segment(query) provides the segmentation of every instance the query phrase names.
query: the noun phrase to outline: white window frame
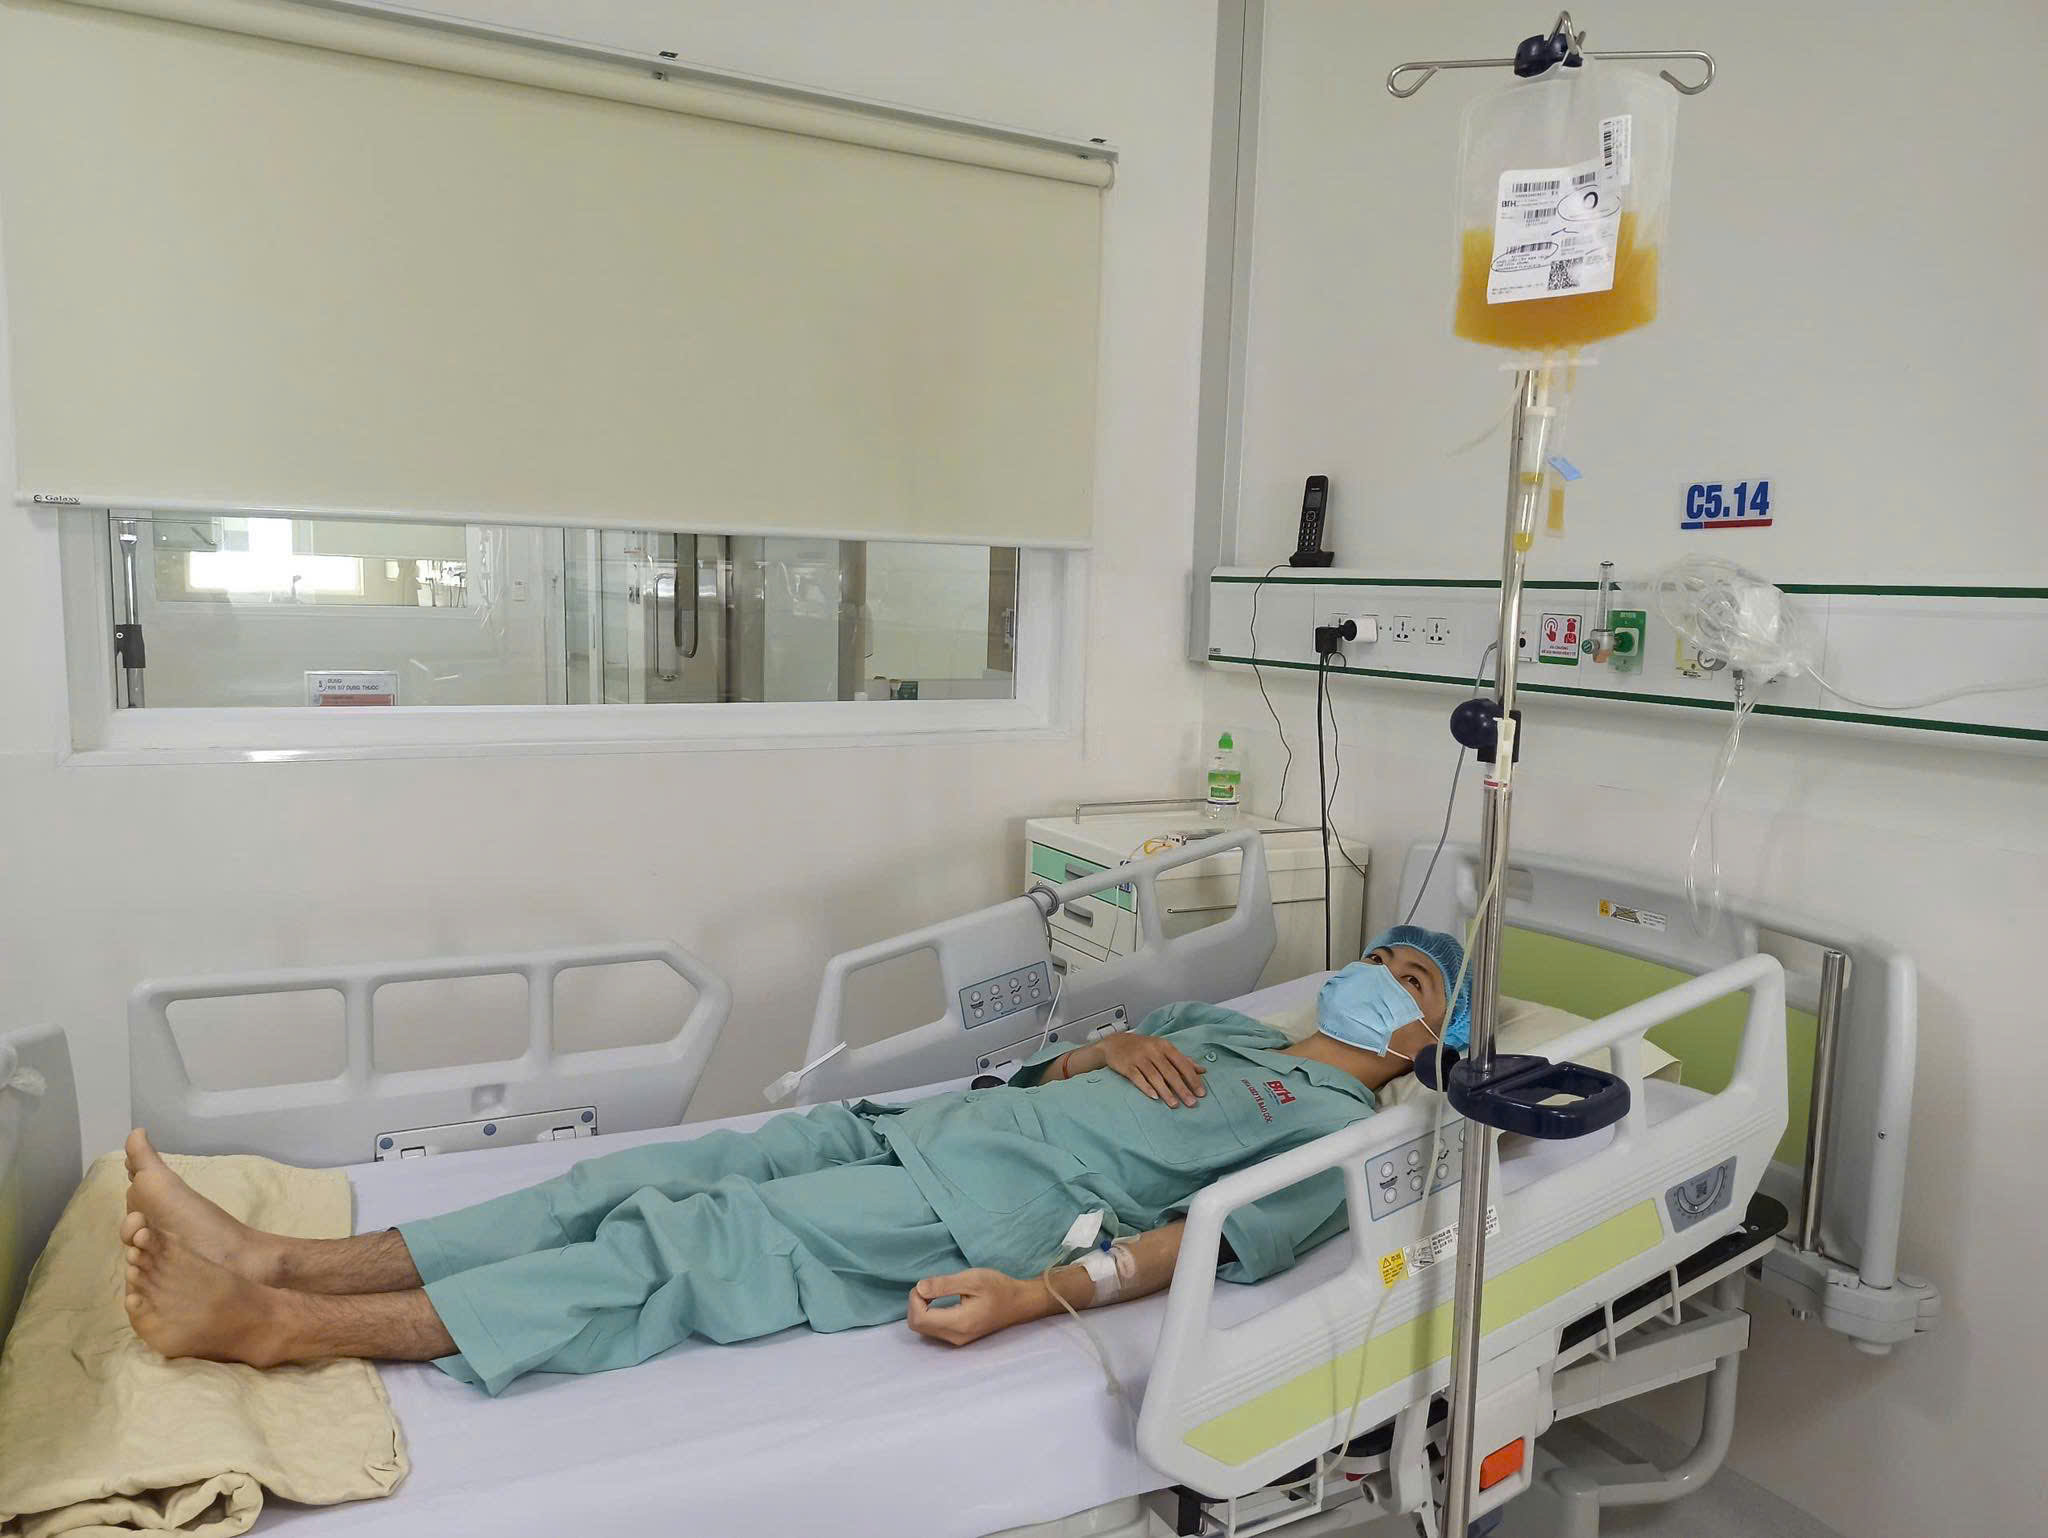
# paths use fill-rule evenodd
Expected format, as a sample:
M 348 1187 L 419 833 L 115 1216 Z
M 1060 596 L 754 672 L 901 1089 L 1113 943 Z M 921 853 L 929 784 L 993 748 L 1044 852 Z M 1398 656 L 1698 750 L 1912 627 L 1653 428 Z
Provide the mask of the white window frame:
M 112 631 L 112 564 L 105 512 L 78 509 L 57 518 L 68 711 L 67 762 L 85 766 L 610 752 L 849 746 L 878 742 L 951 742 L 1050 739 L 1073 736 L 1080 722 L 1088 565 L 1085 551 L 1020 550 L 1014 698 L 1003 700 L 840 701 L 777 703 L 529 705 L 332 710 L 315 707 L 117 707 Z

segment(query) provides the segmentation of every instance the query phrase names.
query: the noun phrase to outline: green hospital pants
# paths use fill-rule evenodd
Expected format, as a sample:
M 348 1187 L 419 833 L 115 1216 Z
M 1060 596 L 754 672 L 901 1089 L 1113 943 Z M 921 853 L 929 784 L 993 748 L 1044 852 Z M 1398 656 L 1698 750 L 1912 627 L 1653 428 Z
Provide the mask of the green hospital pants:
M 754 1133 L 714 1132 L 692 1140 L 650 1144 L 587 1160 L 558 1178 L 450 1214 L 399 1226 L 427 1293 L 460 1353 L 436 1365 L 495 1394 L 527 1371 L 594 1373 L 639 1363 L 696 1334 L 721 1343 L 749 1339 L 804 1323 L 824 1332 L 904 1318 L 909 1287 L 920 1278 L 967 1267 L 952 1236 L 867 1119 L 839 1105 L 775 1116 Z

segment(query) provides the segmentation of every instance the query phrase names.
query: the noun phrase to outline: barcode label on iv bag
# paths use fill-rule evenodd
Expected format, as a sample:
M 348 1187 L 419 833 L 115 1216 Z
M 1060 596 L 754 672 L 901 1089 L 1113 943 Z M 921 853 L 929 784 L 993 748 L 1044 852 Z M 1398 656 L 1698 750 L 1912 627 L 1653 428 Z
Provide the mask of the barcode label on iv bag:
M 1487 285 L 1487 303 L 1492 304 L 1612 290 L 1622 202 L 1602 157 L 1568 167 L 1509 170 L 1500 177 L 1492 258 Z
M 1627 186 L 1630 181 L 1632 118 L 1629 114 L 1601 120 L 1601 173 L 1617 187 Z

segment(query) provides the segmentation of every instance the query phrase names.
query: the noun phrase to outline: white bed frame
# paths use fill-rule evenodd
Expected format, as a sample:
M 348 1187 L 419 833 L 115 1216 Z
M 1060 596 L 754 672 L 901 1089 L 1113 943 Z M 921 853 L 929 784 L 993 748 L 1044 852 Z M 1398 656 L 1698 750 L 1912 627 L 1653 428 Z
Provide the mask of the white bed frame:
M 28 1274 L 83 1173 L 76 1087 L 66 1038 L 58 1028 L 40 1025 L 0 1036 L 0 1339 L 4 1339 L 25 1290 Z
M 1528 1438 L 1522 1469 L 1481 1496 L 1484 1513 L 1543 1478 L 1568 1538 L 1593 1538 L 1603 1506 L 1665 1501 L 1696 1487 L 1720 1464 L 1733 1423 L 1735 1371 L 1749 1323 L 1740 1306 L 1745 1268 L 1866 1347 L 1926 1329 L 1939 1296 L 1894 1274 L 1914 1045 L 1911 962 L 1779 914 L 1739 907 L 1720 941 L 1599 924 L 1598 897 L 1674 914 L 1681 906 L 1657 884 L 1533 855 L 1514 862 L 1507 922 L 1658 960 L 1696 976 L 1553 1044 L 1558 1057 L 1606 1047 L 1637 1100 L 1608 1147 L 1501 1197 L 1487 1276 L 1503 1315 L 1483 1340 L 1482 1450 Z M 484 1128 L 525 1115 L 521 1136 L 548 1136 L 558 1115 L 601 1102 L 606 1131 L 678 1121 L 728 1010 L 731 994 L 708 968 L 671 946 L 643 945 L 144 984 L 130 1014 L 135 1109 L 181 1151 L 258 1151 L 305 1164 L 486 1145 Z M 1174 1487 L 1151 1499 L 1155 1516 L 1188 1531 L 1246 1534 L 1298 1521 L 1297 1538 L 1395 1511 L 1415 1512 L 1429 1531 L 1438 1488 L 1450 1266 L 1399 1275 L 1379 1312 L 1357 1403 L 1361 1341 L 1386 1262 L 1454 1219 L 1450 1201 L 1434 1199 L 1375 1214 L 1367 1173 L 1374 1159 L 1430 1138 L 1428 1100 L 1399 1107 L 1212 1185 L 1194 1202 L 1138 1427 L 1139 1448 Z M 1240 997 L 1255 986 L 1275 938 L 1261 840 L 1241 832 L 1025 897 L 834 959 L 825 975 L 806 1060 L 839 1045 L 846 985 L 859 971 L 919 950 L 935 952 L 949 1003 L 942 1017 L 873 1046 L 839 1052 L 804 1083 L 805 1100 L 880 1093 L 1002 1068 L 1049 1040 L 1080 1040 L 1133 1024 L 1164 1002 Z M 1784 970 L 1756 946 L 1760 927 L 1853 949 L 1862 963 L 1840 1047 L 1826 1245 L 1807 1254 L 1744 1224 L 1752 1196 L 1786 1184 L 1769 1160 L 1785 1124 Z M 252 1091 L 199 1091 L 188 1082 L 168 1022 L 174 1001 L 334 987 L 348 1003 L 349 1061 L 338 1079 Z M 1222 1221 L 1231 1209 L 1325 1168 L 1343 1168 L 1353 1216 L 1350 1265 L 1308 1293 L 1228 1330 L 1209 1322 Z M 386 982 L 498 974 L 526 976 L 533 996 L 530 1050 L 515 1062 L 380 1076 L 370 1056 L 375 990 Z M 1539 1460 L 1533 1442 L 1555 1420 L 1702 1373 L 1711 1375 L 1701 1442 L 1677 1468 L 1599 1477 Z M 552 1050 L 552 981 L 567 966 L 663 960 L 698 988 L 698 1005 L 668 1041 L 653 1047 L 558 1055 Z M 1750 1000 L 1736 1073 L 1727 1089 L 1653 1127 L 1644 1115 L 1638 1044 L 1647 1028 L 1734 991 Z M 67 1063 L 40 1100 L 0 1091 L 0 1189 L 26 1192 L 16 1258 L 35 1254 L 79 1173 Z M 1121 883 L 1136 889 L 1141 944 L 1133 955 L 1053 982 L 1045 918 L 1055 906 Z M 1155 883 L 1162 870 L 1236 851 L 1243 862 L 1239 905 L 1221 924 L 1168 940 Z M 1472 911 L 1474 852 L 1452 845 L 1418 919 L 1448 929 Z M 1333 1446 L 1347 1428 L 1362 1434 L 1330 1471 L 1357 1477 L 1268 1489 Z M 1156 1531 L 1133 1502 L 1074 1517 L 1072 1533 Z M 45 1031 L 13 1045 L 50 1064 L 62 1038 Z M 1030 1001 L 1032 976 L 1061 990 L 1054 1018 Z M 1425 845 L 1408 858 L 1402 907 L 1420 884 Z M 1792 998 L 1811 996 L 1812 980 L 1793 975 Z M 1006 1008 L 985 1015 L 991 982 Z
M 921 951 L 936 956 L 946 1007 L 940 1018 L 832 1058 L 806 1079 L 800 1097 L 806 1103 L 887 1092 L 984 1073 L 998 1073 L 1050 1043 L 1081 1042 L 1134 1024 L 1158 1006 L 1190 1000 L 1219 1001 L 1254 990 L 1278 940 L 1262 834 L 1248 830 L 1198 840 L 1182 848 L 1057 886 L 1043 882 L 1025 896 L 836 957 L 826 966 L 805 1060 L 815 1063 L 842 1043 L 846 990 L 857 973 Z M 1055 974 L 1048 924 L 1058 907 L 1119 885 L 1135 895 L 1140 940 L 1134 953 L 1098 966 Z M 1157 879 L 1165 871 L 1234 853 L 1241 859 L 1236 906 L 1220 922 L 1168 939 Z M 1046 1008 L 1027 1007 L 977 1022 L 973 1004 L 985 984 L 1018 976 L 1044 976 Z
M 168 1150 L 192 1154 L 262 1151 L 302 1166 L 332 1166 L 680 1123 L 732 1008 L 730 986 L 705 963 L 671 942 L 645 942 L 406 962 L 284 970 L 144 982 L 131 995 L 129 1012 L 131 1114 Z M 337 1076 L 316 1081 L 239 1089 L 205 1089 L 193 1085 L 170 1018 L 174 1006 L 190 1001 L 317 991 L 340 994 L 346 1038 L 345 1062 Z M 528 1042 L 524 1054 L 512 1060 L 407 1071 L 382 1071 L 375 1061 L 377 996 L 388 985 L 499 976 L 519 976 L 527 987 Z M 694 989 L 694 1003 L 668 1038 L 652 1044 L 563 1053 L 555 1045 L 556 985 L 566 971 L 643 963 L 662 964 Z

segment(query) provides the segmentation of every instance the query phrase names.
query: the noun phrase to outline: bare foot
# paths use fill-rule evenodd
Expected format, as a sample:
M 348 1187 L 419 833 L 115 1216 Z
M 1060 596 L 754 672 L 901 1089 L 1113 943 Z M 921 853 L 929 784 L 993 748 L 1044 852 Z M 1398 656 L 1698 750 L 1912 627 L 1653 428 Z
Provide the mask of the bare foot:
M 213 1263 L 173 1236 L 157 1234 L 145 1226 L 132 1236 L 126 1248 L 126 1310 L 137 1335 L 166 1358 L 195 1357 L 269 1368 L 283 1360 L 283 1295 Z
M 248 1227 L 214 1203 L 201 1196 L 168 1167 L 140 1128 L 132 1132 L 126 1144 L 128 1174 L 127 1211 L 120 1230 L 123 1243 L 133 1247 L 137 1233 L 146 1230 L 160 1239 L 173 1239 L 198 1257 L 251 1282 L 275 1286 L 281 1279 L 284 1244 L 276 1236 Z

